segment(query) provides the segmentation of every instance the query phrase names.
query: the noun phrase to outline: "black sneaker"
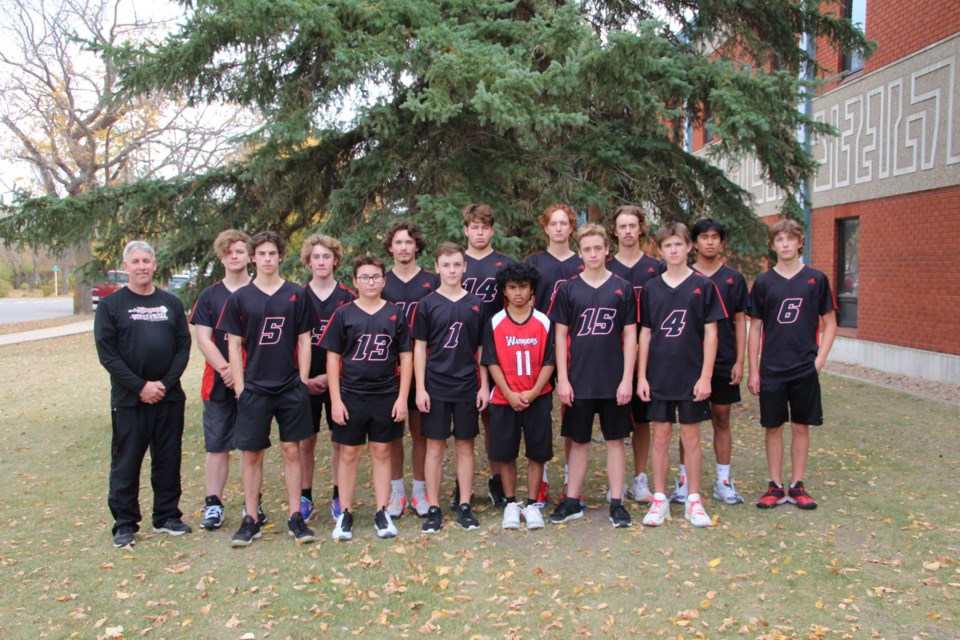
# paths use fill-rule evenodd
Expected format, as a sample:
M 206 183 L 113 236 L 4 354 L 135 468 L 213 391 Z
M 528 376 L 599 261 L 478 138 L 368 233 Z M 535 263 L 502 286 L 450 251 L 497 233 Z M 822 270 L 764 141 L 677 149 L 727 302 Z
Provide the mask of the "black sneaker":
M 430 534 L 439 532 L 441 530 L 443 523 L 442 513 L 439 507 L 435 506 L 431 506 L 428 511 L 424 519 L 421 530 L 422 533 Z
M 133 546 L 136 544 L 135 535 L 135 527 L 128 525 L 118 527 L 113 539 L 113 544 L 115 548 L 120 548 L 128 546 Z
M 488 494 L 494 507 L 505 507 L 507 503 L 503 488 L 502 481 L 499 475 L 491 477 L 488 481 Z
M 376 531 L 379 538 L 383 539 L 397 537 L 398 531 L 389 514 L 386 509 L 380 509 L 375 514 L 374 522 Z
M 565 498 L 559 503 L 550 517 L 551 523 L 556 524 L 564 523 L 573 520 L 583 518 L 583 511 L 577 498 Z
M 200 528 L 210 531 L 220 529 L 224 523 L 224 509 L 221 501 L 216 495 L 212 495 L 205 498 L 204 516 L 200 524 Z
M 450 509 L 455 510 L 459 507 L 460 501 L 460 492 L 459 483 L 456 481 L 454 489 L 451 495 L 450 502 Z
M 289 533 L 295 540 L 298 545 L 315 541 L 314 532 L 307 526 L 299 510 L 288 519 L 288 527 Z
M 179 518 L 171 518 L 173 517 L 167 519 L 158 525 L 154 524 L 153 531 L 159 533 L 164 533 L 175 536 L 191 533 L 193 529 Z
M 455 524 L 465 530 L 471 530 L 479 528 L 480 524 L 472 512 L 469 504 L 465 503 L 458 506 Z
M 335 540 L 351 540 L 352 538 L 353 517 L 349 510 L 343 510 L 336 520 L 335 528 L 332 533 L 332 538 Z
M 236 547 L 245 547 L 250 545 L 254 539 L 259 539 L 262 535 L 260 525 L 251 516 L 244 516 L 239 529 L 232 538 L 231 542 L 231 546 Z
M 257 520 L 258 524 L 261 528 L 269 522 L 268 518 L 265 514 L 262 508 L 262 502 L 258 501 L 258 505 L 257 512 L 258 516 Z M 242 517 L 246 517 L 247 513 L 244 506 L 242 513 Z
M 610 520 L 615 528 L 629 528 L 632 524 L 632 519 L 626 508 L 622 504 L 610 505 Z

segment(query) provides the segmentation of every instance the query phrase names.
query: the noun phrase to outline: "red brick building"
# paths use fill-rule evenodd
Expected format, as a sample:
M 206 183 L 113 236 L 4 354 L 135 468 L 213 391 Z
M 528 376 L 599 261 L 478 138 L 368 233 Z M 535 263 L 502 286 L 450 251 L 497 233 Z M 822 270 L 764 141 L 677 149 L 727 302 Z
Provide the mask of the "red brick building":
M 891 0 L 848 0 L 837 7 L 863 26 L 867 37 L 878 44 L 874 56 L 865 62 L 817 42 L 816 59 L 839 79 L 818 92 L 811 107 L 814 119 L 831 123 L 839 133 L 836 137 L 811 140 L 811 150 L 822 166 L 811 188 L 812 209 L 808 243 L 809 263 L 829 275 L 840 303 L 840 337 L 830 357 L 904 374 L 960 382 L 960 4 L 954 0 L 919 0 L 913 4 Z M 756 213 L 772 224 L 783 195 L 762 182 L 759 170 L 750 159 L 727 172 L 754 195 Z M 705 145 L 703 131 L 691 135 L 694 152 Z

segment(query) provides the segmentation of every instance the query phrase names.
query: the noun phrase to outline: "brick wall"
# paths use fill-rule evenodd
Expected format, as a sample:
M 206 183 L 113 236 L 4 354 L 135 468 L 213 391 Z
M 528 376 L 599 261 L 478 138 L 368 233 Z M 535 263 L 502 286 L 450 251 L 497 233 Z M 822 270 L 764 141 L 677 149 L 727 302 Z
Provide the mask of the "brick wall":
M 812 266 L 825 272 L 835 289 L 837 252 L 836 239 L 838 218 L 860 216 L 858 328 L 847 335 L 865 340 L 951 354 L 960 355 L 960 205 L 960 186 L 817 209 L 813 210 Z

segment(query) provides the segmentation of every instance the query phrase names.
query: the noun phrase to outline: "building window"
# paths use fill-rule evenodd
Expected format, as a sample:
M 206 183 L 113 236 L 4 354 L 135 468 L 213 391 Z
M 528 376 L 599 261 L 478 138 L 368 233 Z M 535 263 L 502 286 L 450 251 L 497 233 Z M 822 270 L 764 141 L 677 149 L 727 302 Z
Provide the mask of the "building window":
M 708 109 L 704 118 L 704 145 L 714 142 L 715 136 L 712 125 L 715 123 L 715 117 L 712 109 Z
M 867 0 L 846 0 L 844 14 L 860 31 L 866 34 L 866 6 Z M 857 72 L 863 69 L 864 65 L 864 61 L 861 55 L 855 52 L 845 52 L 842 57 L 842 72 L 844 76 Z
M 840 327 L 857 328 L 857 314 L 859 275 L 859 218 L 846 218 L 838 220 L 837 241 L 838 252 L 836 284 L 838 308 L 838 323 Z

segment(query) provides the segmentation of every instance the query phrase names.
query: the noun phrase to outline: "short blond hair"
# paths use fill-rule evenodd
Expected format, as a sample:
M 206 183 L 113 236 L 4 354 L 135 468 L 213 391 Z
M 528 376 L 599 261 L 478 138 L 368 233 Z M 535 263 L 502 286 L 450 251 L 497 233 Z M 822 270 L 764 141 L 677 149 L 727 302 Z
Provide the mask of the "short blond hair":
M 300 260 L 305 265 L 309 265 L 310 256 L 314 247 L 319 245 L 329 250 L 333 253 L 335 262 L 335 268 L 339 267 L 343 259 L 343 247 L 341 242 L 337 238 L 320 233 L 315 233 L 304 240 L 301 251 Z
M 246 248 L 250 238 L 247 234 L 241 231 L 233 229 L 227 229 L 218 234 L 213 244 L 214 249 L 219 259 L 225 257 L 229 251 L 230 246 L 236 242 L 243 242 Z

